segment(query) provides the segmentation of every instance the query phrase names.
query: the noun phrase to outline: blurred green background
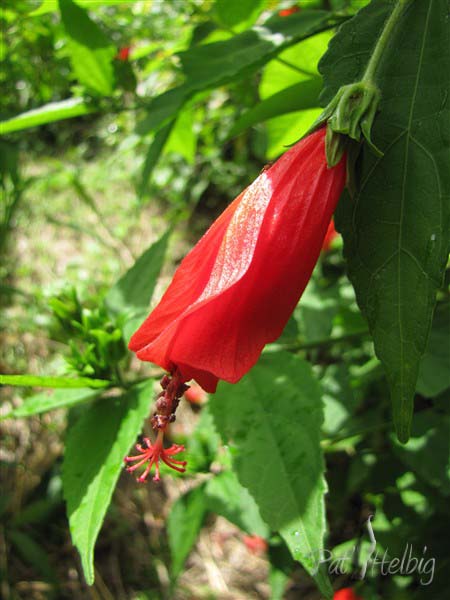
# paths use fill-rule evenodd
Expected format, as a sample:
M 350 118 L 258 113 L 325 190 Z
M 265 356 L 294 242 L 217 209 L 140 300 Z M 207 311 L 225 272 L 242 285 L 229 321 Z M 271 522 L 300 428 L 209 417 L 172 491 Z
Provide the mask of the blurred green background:
M 122 383 L 131 374 L 136 379 L 158 374 L 150 366 L 133 363 L 124 348 L 131 329 L 120 309 L 108 313 L 108 290 L 153 243 L 154 278 L 145 294 L 160 297 L 177 263 L 226 205 L 270 162 L 305 132 L 320 112 L 318 100 L 322 84 L 316 67 L 338 25 L 367 1 L 208 0 L 68 1 L 3 0 L 2 8 L 1 137 L 0 280 L 1 374 L 74 375 Z M 1 422 L 0 591 L 4 598 L 86 598 L 102 599 L 205 598 L 320 598 L 318 592 L 299 564 L 293 562 L 280 537 L 270 532 L 230 469 L 232 449 L 222 446 L 202 396 L 183 404 L 173 437 L 187 442 L 190 470 L 186 479 L 165 475 L 160 485 L 138 486 L 130 475 L 121 475 L 96 546 L 95 585 L 87 587 L 68 529 L 60 477 L 66 431 L 83 414 L 84 404 Z M 443 407 L 448 388 L 448 369 L 441 332 L 448 326 L 448 312 L 437 309 L 429 350 L 419 379 L 418 414 L 411 446 L 401 448 L 391 434 L 387 386 L 345 272 L 339 236 L 324 252 L 308 288 L 277 346 L 310 361 L 324 391 L 325 415 L 322 444 L 327 462 L 329 547 L 338 553 L 360 542 L 362 556 L 369 542 L 363 525 L 372 513 L 380 549 L 401 557 L 406 543 L 413 544 L 417 556 L 427 544 L 437 558 L 431 598 L 443 597 L 445 586 L 445 526 L 448 521 L 448 416 Z M 387 578 L 375 573 L 356 585 L 350 574 L 359 565 L 356 557 L 346 573 L 334 577 L 335 588 L 354 584 L 363 598 L 422 598 L 426 592 L 418 573 Z M 34 394 L 26 388 L 1 387 L 3 417 Z M 328 18 L 303 35 L 302 10 L 325 10 Z M 214 42 L 228 43 L 215 54 L 201 49 Z M 270 34 L 260 41 L 263 23 Z M 442 290 L 441 302 L 448 302 L 448 292 Z

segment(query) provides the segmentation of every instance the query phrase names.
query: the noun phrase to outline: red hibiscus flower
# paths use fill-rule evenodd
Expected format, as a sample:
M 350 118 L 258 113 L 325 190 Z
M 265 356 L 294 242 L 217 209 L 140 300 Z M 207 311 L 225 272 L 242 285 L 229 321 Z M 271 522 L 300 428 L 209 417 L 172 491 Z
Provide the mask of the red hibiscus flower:
M 328 168 L 325 153 L 325 129 L 320 129 L 297 143 L 234 200 L 180 264 L 169 287 L 160 302 L 130 340 L 129 347 L 141 360 L 153 362 L 170 372 L 161 379 L 161 389 L 150 425 L 158 432 L 155 443 L 144 437 L 145 445 L 137 444 L 138 454 L 124 458 L 129 472 L 147 465 L 138 480 L 143 483 L 154 465 L 156 473 L 153 480 L 159 481 L 159 460 L 179 472 L 185 472 L 186 461 L 172 458 L 185 448 L 176 444 L 166 449 L 162 443 L 169 424 L 175 420 L 175 412 L 181 397 L 188 389 L 186 381 L 195 379 L 206 392 L 215 392 L 219 378 L 234 384 L 256 363 L 265 345 L 280 336 L 308 281 L 319 256 L 328 225 L 345 184 L 346 172 L 345 157 L 334 167 Z
M 325 129 L 321 128 L 297 143 L 234 200 L 180 264 L 169 287 L 158 305 L 130 340 L 129 347 L 141 360 L 153 362 L 173 374 L 182 382 L 194 379 L 208 392 L 214 392 L 220 378 L 234 384 L 256 363 L 264 346 L 280 336 L 308 281 L 320 253 L 329 222 L 345 184 L 346 170 L 344 157 L 333 169 L 327 166 L 325 154 Z

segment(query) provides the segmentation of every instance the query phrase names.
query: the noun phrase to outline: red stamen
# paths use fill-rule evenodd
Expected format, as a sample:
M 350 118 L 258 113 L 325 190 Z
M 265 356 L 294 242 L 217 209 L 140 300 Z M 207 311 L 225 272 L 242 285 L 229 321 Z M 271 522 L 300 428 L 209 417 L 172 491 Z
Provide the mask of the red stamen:
M 175 460 L 172 456 L 185 450 L 184 446 L 175 444 L 165 450 L 163 445 L 164 431 L 160 430 L 153 445 L 149 438 L 144 438 L 145 446 L 138 444 L 135 446 L 139 453 L 138 455 L 125 457 L 125 463 L 135 462 L 137 463 L 126 468 L 127 472 L 132 472 L 147 462 L 149 462 L 143 473 L 137 479 L 138 482 L 145 482 L 153 466 L 155 466 L 155 474 L 152 481 L 160 481 L 159 461 L 161 460 L 171 468 L 179 472 L 185 472 L 186 461 Z

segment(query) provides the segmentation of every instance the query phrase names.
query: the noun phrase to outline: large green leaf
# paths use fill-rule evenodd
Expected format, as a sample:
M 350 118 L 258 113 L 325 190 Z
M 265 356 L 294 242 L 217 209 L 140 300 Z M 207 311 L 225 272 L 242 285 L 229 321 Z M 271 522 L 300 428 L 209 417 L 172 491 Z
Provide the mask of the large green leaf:
M 141 177 L 137 191 L 140 198 L 142 199 L 147 192 L 149 183 L 154 170 L 175 123 L 175 119 L 169 122 L 162 128 L 158 130 L 148 147 L 142 170 Z
M 68 45 L 73 72 L 80 83 L 93 93 L 105 96 L 112 94 L 114 87 L 114 70 L 112 62 L 117 50 L 112 42 L 88 15 L 86 11 L 71 0 L 59 0 L 61 18 L 66 32 L 69 38 Z
M 92 585 L 94 578 L 93 556 L 95 543 L 123 465 L 123 459 L 140 431 L 143 421 L 148 414 L 152 395 L 152 381 L 146 381 L 118 398 L 106 398 L 92 406 L 68 432 L 62 474 L 64 495 L 67 505 L 67 511 L 72 539 L 80 554 L 84 574 L 88 584 Z
M 164 259 L 170 234 L 168 230 L 163 236 L 149 247 L 136 261 L 133 265 L 114 285 L 109 291 L 106 296 L 106 302 L 109 308 L 116 312 L 132 311 L 136 313 L 140 314 L 148 308 Z
M 82 97 L 76 97 L 61 101 L 49 103 L 37 109 L 31 110 L 20 114 L 7 120 L 0 122 L 0 135 L 3 135 L 29 128 L 61 120 L 89 114 L 97 110 L 94 105 L 88 104 Z
M 206 511 L 206 501 L 204 493 L 204 485 L 200 485 L 184 495 L 179 497 L 172 506 L 167 521 L 167 528 L 168 540 L 172 558 L 171 567 L 171 574 L 175 579 L 180 573 L 186 559 L 199 534 Z
M 15 409 L 10 413 L 2 417 L 2 419 L 27 417 L 60 408 L 72 406 L 92 399 L 98 396 L 102 391 L 86 388 L 79 388 L 77 389 L 60 389 L 51 394 L 42 393 L 26 398 L 22 405 Z
M 234 472 L 230 471 L 224 471 L 207 482 L 204 493 L 207 506 L 209 510 L 219 515 L 224 517 L 241 529 L 252 535 L 255 534 L 268 539 L 270 531 L 268 527 L 262 519 L 257 504 L 246 488 L 241 485 Z
M 151 101 L 147 109 L 148 115 L 138 125 L 137 132 L 143 135 L 166 124 L 196 92 L 226 84 L 248 75 L 262 66 L 289 46 L 318 32 L 331 28 L 336 22 L 330 12 L 305 9 L 287 19 L 273 17 L 260 26 L 252 28 L 223 41 L 193 47 L 179 54 L 186 77 L 185 83 L 158 96 Z
M 5 385 L 31 387 L 65 388 L 82 388 L 86 387 L 97 388 L 104 388 L 111 384 L 110 382 L 102 379 L 91 379 L 86 377 L 75 378 L 52 376 L 17 375 L 16 375 L 0 375 L 0 385 Z
M 313 575 L 325 597 L 331 597 L 331 590 L 327 576 L 321 571 L 317 572 L 317 556 L 324 543 L 325 525 L 324 498 L 326 487 L 323 477 L 324 466 L 320 443 L 320 430 L 323 416 L 320 389 L 313 375 L 309 364 L 298 357 L 284 352 L 264 353 L 258 364 L 236 385 L 220 384 L 217 394 L 210 399 L 210 409 L 214 417 L 217 428 L 225 441 L 231 444 L 231 450 L 234 455 L 234 467 L 242 485 L 247 487 L 257 504 L 264 520 L 273 530 L 279 531 L 295 559 L 300 561 L 308 572 Z
M 357 191 L 354 197 L 344 196 L 339 207 L 337 224 L 343 234 L 350 278 L 355 288 L 358 302 L 369 323 L 377 354 L 384 366 L 389 380 L 397 435 L 402 442 L 407 442 L 413 413 L 413 399 L 421 357 L 425 349 L 435 303 L 448 255 L 450 176 L 449 162 L 450 106 L 447 100 L 450 83 L 450 46 L 448 20 L 448 3 L 444 0 L 422 0 L 409 3 L 390 39 L 376 76 L 382 99 L 373 130 L 374 143 L 385 153 L 378 158 L 364 145 L 357 166 Z M 340 86 L 360 78 L 382 27 L 394 4 L 385 0 L 373 2 L 341 28 L 319 66 L 325 78 L 324 103 L 330 100 Z

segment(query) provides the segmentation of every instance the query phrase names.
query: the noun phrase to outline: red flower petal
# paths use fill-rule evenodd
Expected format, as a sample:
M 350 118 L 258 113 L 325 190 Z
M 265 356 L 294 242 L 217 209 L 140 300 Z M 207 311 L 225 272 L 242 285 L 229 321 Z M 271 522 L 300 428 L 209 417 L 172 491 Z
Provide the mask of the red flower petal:
M 256 363 L 265 344 L 278 338 L 305 288 L 318 257 L 329 222 L 345 183 L 345 158 L 332 170 L 327 167 L 324 143 L 325 130 L 321 129 L 299 142 L 287 152 L 270 168 L 262 173 L 225 211 L 181 263 L 171 284 L 159 304 L 131 339 L 129 346 L 140 359 L 152 362 L 171 372 L 177 367 L 184 381 L 195 379 L 207 392 L 214 392 L 219 379 L 235 383 Z

